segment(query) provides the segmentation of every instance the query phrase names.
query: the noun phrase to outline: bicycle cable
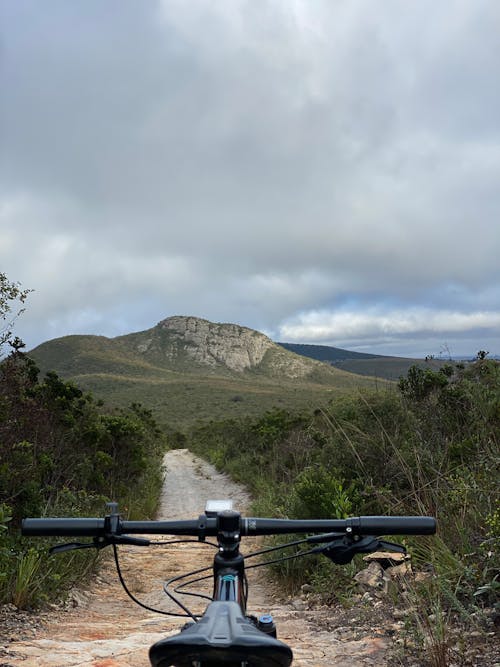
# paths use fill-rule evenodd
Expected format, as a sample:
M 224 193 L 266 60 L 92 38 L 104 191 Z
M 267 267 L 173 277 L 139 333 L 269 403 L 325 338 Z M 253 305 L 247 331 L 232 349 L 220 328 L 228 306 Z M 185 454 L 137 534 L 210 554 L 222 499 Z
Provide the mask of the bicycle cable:
M 115 564 L 119 580 L 127 595 L 137 604 L 141 607 L 149 611 L 160 614 L 183 618 L 190 617 L 196 622 L 198 618 L 186 607 L 177 599 L 164 588 L 165 593 L 179 606 L 186 612 L 184 614 L 157 609 L 143 603 L 130 591 L 123 576 L 119 561 L 118 550 L 116 544 L 112 544 Z M 187 542 L 198 542 L 198 540 L 176 540 L 174 541 L 156 542 L 150 543 L 155 545 L 162 544 L 177 544 Z M 203 569 L 191 572 L 183 576 L 188 576 L 204 571 L 211 568 L 203 568 Z M 211 542 L 202 542 L 201 544 L 217 547 L 217 545 Z M 165 583 L 168 585 L 169 581 Z
M 209 575 L 192 579 L 177 586 L 173 591 L 182 595 L 188 595 L 194 597 L 198 597 L 202 599 L 212 600 L 212 597 L 199 593 L 180 590 L 197 583 L 211 579 L 213 575 Z M 244 555 L 244 559 L 250 558 L 258 555 L 292 547 L 307 542 L 307 539 L 298 540 L 267 548 Z M 288 557 L 283 557 L 273 560 L 246 567 L 246 569 L 252 569 L 270 564 L 278 563 L 282 561 L 309 555 L 311 551 L 297 553 Z M 196 572 L 189 572 L 168 581 L 165 585 L 169 585 L 175 581 L 188 577 Z M 245 583 L 244 594 L 246 601 L 248 597 L 248 581 L 245 576 Z M 212 567 L 206 567 L 200 571 L 211 571 Z M 166 590 L 167 596 L 169 593 Z
M 306 543 L 308 540 L 307 538 L 289 542 L 271 547 L 267 547 L 263 549 L 249 553 L 243 556 L 245 560 L 253 557 L 274 551 L 277 551 L 283 549 L 291 548 L 291 547 Z M 255 567 L 254 565 L 250 567 Z M 304 554 L 307 552 L 303 552 Z
M 271 547 L 270 547 L 244 555 L 243 556 L 244 560 L 258 555 L 292 547 L 307 542 L 307 539 L 302 539 L 300 540 L 294 541 Z M 197 578 L 184 583 L 174 589 L 177 593 L 178 589 L 203 581 L 213 578 L 211 574 L 206 576 Z M 309 554 L 311 552 L 301 552 L 292 557 L 298 557 Z M 258 565 L 248 566 L 250 569 L 268 564 L 267 561 Z M 207 571 L 211 571 L 212 567 L 203 568 Z M 187 573 L 183 576 L 189 576 L 193 573 Z M 182 594 L 189 594 L 179 591 L 178 592 Z M 194 593 L 188 593 L 191 595 L 197 595 Z
M 254 569 L 260 567 L 277 563 L 285 562 L 286 561 L 303 557 L 317 553 L 314 549 L 311 550 L 297 553 L 289 556 L 285 556 L 253 565 L 248 566 L 245 568 L 246 570 L 250 569 Z
M 154 541 L 150 541 L 148 546 L 167 546 L 175 544 L 188 543 L 195 543 L 202 546 L 205 545 L 212 546 L 216 548 L 219 546 L 217 543 L 206 540 L 202 541 L 195 539 L 192 540 L 188 539 L 184 539 L 180 540 L 176 540 Z
M 197 623 L 200 616 L 192 613 L 190 609 L 179 600 L 174 593 L 196 597 L 203 599 L 212 600 L 210 596 L 190 591 L 181 591 L 180 589 L 211 578 L 212 575 L 192 579 L 176 587 L 173 593 L 168 590 L 173 583 L 194 575 L 211 571 L 213 567 L 209 566 L 173 577 L 164 582 L 163 587 L 164 593 L 178 606 L 186 613 L 173 612 L 157 609 L 143 603 L 131 592 L 127 586 L 120 567 L 117 546 L 112 544 L 116 568 L 121 585 L 129 597 L 137 604 L 146 610 L 165 615 L 184 618 L 188 617 Z M 244 556 L 245 560 L 259 555 L 293 547 L 305 543 L 308 539 L 302 539 L 256 551 Z M 302 557 L 315 553 L 311 550 L 309 551 L 301 552 L 256 564 L 247 566 L 246 569 L 253 569 Z M 212 546 L 218 548 L 218 545 L 212 542 L 200 542 L 196 540 L 170 540 L 150 542 L 155 546 L 166 546 L 184 543 L 194 543 Z M 248 582 L 245 576 L 244 587 L 244 598 L 248 598 Z
M 191 617 L 196 623 L 199 617 L 200 616 L 195 616 L 175 595 L 168 590 L 168 587 L 175 582 L 190 576 L 194 575 L 211 570 L 212 570 L 212 566 L 209 566 L 202 568 L 179 575 L 178 575 L 169 579 L 164 582 L 163 587 L 164 592 L 168 597 L 185 611 L 187 615 Z M 201 579 L 206 579 L 211 577 L 204 577 Z M 181 616 L 186 616 L 179 614 L 175 614 Z M 173 592 L 177 592 L 175 588 Z M 213 598 L 209 598 L 210 600 Z

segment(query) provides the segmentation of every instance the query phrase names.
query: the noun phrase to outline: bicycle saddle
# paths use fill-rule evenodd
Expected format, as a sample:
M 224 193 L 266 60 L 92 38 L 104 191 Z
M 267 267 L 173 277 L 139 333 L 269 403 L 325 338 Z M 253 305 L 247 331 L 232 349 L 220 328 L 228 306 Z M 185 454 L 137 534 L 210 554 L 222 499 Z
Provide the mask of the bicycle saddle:
M 174 636 L 163 639 L 151 646 L 149 653 L 150 662 L 153 667 L 190 667 L 198 663 L 206 667 L 223 665 L 240 667 L 242 663 L 250 667 L 287 667 L 291 664 L 293 655 L 289 646 L 284 643 L 261 631 L 250 621 L 243 616 L 239 604 L 232 601 L 213 601 L 208 606 L 202 619 Z

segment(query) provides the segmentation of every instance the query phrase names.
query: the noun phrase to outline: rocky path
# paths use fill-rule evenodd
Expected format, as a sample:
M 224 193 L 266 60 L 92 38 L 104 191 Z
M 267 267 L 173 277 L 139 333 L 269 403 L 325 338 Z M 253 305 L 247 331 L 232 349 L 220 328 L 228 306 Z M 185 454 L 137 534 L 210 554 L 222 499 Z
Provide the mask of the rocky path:
M 31 639 L 13 640 L 0 653 L 0 667 L 29 666 L 52 667 L 149 667 L 148 646 L 165 636 L 177 632 L 184 620 L 154 614 L 137 606 L 126 596 L 117 580 L 113 564 L 108 561 L 88 592 L 81 596 L 76 607 L 68 611 L 55 611 Z M 306 605 L 283 601 L 268 583 L 262 570 L 251 571 L 249 613 L 272 612 L 278 626 L 279 638 L 292 646 L 294 653 L 294 667 L 333 666 L 346 667 L 354 665 L 379 666 L 386 665 L 385 655 L 388 641 L 383 634 L 370 633 L 354 638 L 349 632 L 339 632 L 333 627 L 331 617 L 325 624 L 325 615 L 333 612 L 322 609 L 304 609 Z M 167 453 L 165 460 L 167 470 L 158 519 L 198 517 L 208 498 L 232 498 L 237 509 L 244 511 L 250 499 L 244 489 L 186 450 L 174 450 Z M 136 595 L 147 604 L 169 610 L 177 609 L 162 594 L 162 583 L 168 577 L 210 563 L 213 551 L 194 542 L 173 547 L 159 546 L 147 549 L 124 547 L 120 550 L 125 578 Z

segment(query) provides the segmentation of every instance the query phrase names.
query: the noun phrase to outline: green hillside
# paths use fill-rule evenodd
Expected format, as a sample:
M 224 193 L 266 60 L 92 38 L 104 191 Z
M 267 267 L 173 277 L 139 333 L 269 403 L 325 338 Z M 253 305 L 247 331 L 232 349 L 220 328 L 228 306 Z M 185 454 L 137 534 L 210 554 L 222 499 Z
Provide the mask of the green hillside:
M 199 420 L 204 421 L 235 418 L 245 416 L 258 416 L 275 406 L 290 409 L 303 409 L 316 408 L 320 405 L 326 405 L 331 398 L 359 386 L 375 386 L 373 381 L 344 383 L 331 387 L 310 382 L 300 383 L 273 383 L 259 378 L 234 380 L 224 378 L 196 376 L 165 380 L 156 380 L 148 377 L 136 378 L 106 374 L 88 374 L 70 377 L 81 387 L 90 390 L 109 403 L 123 406 L 138 401 L 151 409 L 160 423 L 172 427 L 181 429 Z
M 274 407 L 301 409 L 326 404 L 332 396 L 361 387 L 374 387 L 376 379 L 356 375 L 297 355 L 277 345 L 258 332 L 234 325 L 217 325 L 193 318 L 171 318 L 151 329 L 111 339 L 102 336 L 74 335 L 45 342 L 30 352 L 43 373 L 54 370 L 64 378 L 73 380 L 80 386 L 93 392 L 108 403 L 124 406 L 137 401 L 150 408 L 161 423 L 177 428 L 185 427 L 194 421 L 258 415 Z M 234 370 L 248 359 L 248 366 L 240 370 Z
M 446 361 L 433 359 L 427 360 L 397 357 L 375 357 L 371 359 L 347 359 L 334 364 L 336 368 L 353 373 L 366 376 L 377 377 L 389 380 L 397 381 L 401 376 L 406 376 L 410 368 L 415 365 L 422 368 L 428 368 L 438 371 Z

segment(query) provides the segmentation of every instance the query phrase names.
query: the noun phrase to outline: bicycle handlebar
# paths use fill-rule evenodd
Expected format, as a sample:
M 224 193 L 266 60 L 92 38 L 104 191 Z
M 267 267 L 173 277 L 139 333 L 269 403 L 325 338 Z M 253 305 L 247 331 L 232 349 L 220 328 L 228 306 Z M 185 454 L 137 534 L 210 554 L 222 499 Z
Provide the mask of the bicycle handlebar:
M 275 534 L 345 532 L 354 535 L 428 535 L 436 533 L 436 522 L 433 517 L 421 516 L 362 516 L 345 519 L 307 520 L 297 520 L 262 518 L 240 518 L 240 535 L 268 535 Z M 199 519 L 164 521 L 130 521 L 118 519 L 117 528 L 113 533 L 118 535 L 137 534 L 154 534 L 197 537 L 216 536 L 219 532 L 217 519 L 201 515 Z M 25 518 L 22 523 L 22 534 L 26 536 L 54 536 L 103 537 L 111 532 L 106 518 Z

